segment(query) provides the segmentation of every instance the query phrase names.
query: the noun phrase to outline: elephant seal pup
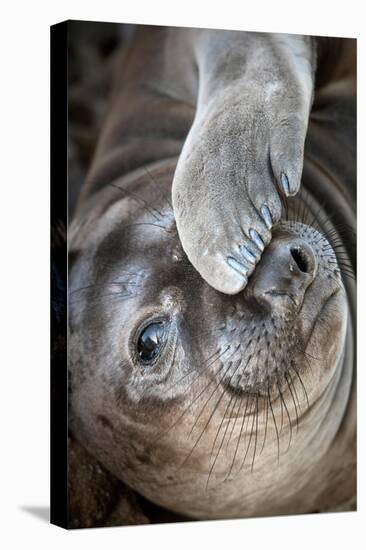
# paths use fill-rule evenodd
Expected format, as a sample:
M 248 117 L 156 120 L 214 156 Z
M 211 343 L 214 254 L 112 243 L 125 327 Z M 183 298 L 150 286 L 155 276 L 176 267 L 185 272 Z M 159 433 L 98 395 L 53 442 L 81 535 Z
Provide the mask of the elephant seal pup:
M 226 518 L 353 508 L 355 499 L 354 282 L 350 233 L 355 221 L 352 187 L 354 180 L 354 61 L 352 40 L 319 44 L 309 38 L 156 28 L 138 32 L 128 51 L 124 51 L 110 111 L 70 232 L 69 317 L 70 421 L 73 434 L 110 472 L 148 499 L 178 513 L 197 518 Z M 305 131 L 308 135 L 301 192 L 281 212 L 279 192 L 273 182 L 282 180 L 282 194 L 293 195 L 299 187 Z M 241 227 L 242 248 L 230 241 Z M 318 53 L 317 86 L 314 93 L 315 49 Z M 307 122 L 313 93 L 315 97 L 308 131 Z M 238 142 L 246 149 L 242 159 L 238 155 Z M 271 159 L 273 176 L 263 171 Z M 282 105 L 281 94 L 285 88 L 288 104 Z M 265 115 L 267 126 L 254 123 Z M 231 248 L 221 255 L 222 246 L 231 242 Z M 260 69 L 256 72 L 253 55 L 257 55 Z M 237 219 L 241 204 L 246 218 Z M 185 197 L 183 180 L 191 191 Z M 212 91 L 222 87 L 219 97 Z

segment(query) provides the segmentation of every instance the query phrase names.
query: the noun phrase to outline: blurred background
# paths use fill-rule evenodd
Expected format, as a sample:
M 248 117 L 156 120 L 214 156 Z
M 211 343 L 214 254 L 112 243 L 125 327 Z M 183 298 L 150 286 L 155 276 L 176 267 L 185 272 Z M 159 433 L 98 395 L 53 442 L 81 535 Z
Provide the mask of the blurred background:
M 108 102 L 113 73 L 113 64 L 117 48 L 126 46 L 134 33 L 135 25 L 78 21 L 69 21 L 68 26 L 68 49 L 69 133 L 68 149 L 69 163 L 69 187 L 68 191 L 69 205 L 69 223 L 72 219 L 80 188 L 83 183 L 94 152 Z

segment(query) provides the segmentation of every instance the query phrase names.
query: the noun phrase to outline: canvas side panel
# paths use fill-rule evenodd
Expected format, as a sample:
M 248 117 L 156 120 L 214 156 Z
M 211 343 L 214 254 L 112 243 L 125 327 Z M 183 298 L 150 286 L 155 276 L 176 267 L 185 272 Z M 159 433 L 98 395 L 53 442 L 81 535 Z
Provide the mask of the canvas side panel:
M 68 389 L 67 368 L 67 180 L 67 23 L 61 23 L 51 27 L 51 500 L 50 518 L 52 523 L 63 527 L 67 527 L 67 411 L 67 393 Z

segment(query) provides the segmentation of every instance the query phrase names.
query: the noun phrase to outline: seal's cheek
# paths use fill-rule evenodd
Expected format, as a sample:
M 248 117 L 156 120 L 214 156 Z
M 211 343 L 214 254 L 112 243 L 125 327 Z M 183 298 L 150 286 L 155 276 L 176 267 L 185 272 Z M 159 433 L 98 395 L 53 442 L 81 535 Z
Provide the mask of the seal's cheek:
M 340 362 L 343 358 L 348 320 L 348 308 L 346 296 L 342 287 L 327 300 L 319 314 L 311 332 L 305 351 L 311 359 L 313 367 L 313 376 L 317 378 L 319 382 L 323 381 L 327 381 L 331 378 Z

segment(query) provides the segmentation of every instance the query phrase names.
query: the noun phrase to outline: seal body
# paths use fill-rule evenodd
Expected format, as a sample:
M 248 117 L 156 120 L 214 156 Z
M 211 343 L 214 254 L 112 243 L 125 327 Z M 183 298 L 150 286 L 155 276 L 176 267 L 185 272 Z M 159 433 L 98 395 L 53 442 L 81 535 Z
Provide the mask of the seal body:
M 70 332 L 70 417 L 73 434 L 111 473 L 148 499 L 173 511 L 197 518 L 220 518 L 307 512 L 351 508 L 355 500 L 354 263 L 351 237 L 355 222 L 354 181 L 354 41 L 321 40 L 230 32 L 150 28 L 138 31 L 127 52 L 122 52 L 110 109 L 70 232 L 71 265 L 69 290 Z M 287 81 L 290 117 L 285 120 L 279 104 Z M 301 189 L 297 195 L 301 170 L 304 136 L 307 135 Z M 288 138 L 295 144 L 291 158 L 286 159 Z M 272 184 L 268 182 L 267 161 L 272 163 Z M 257 51 L 258 72 L 252 62 Z M 256 92 L 263 85 L 260 102 Z

